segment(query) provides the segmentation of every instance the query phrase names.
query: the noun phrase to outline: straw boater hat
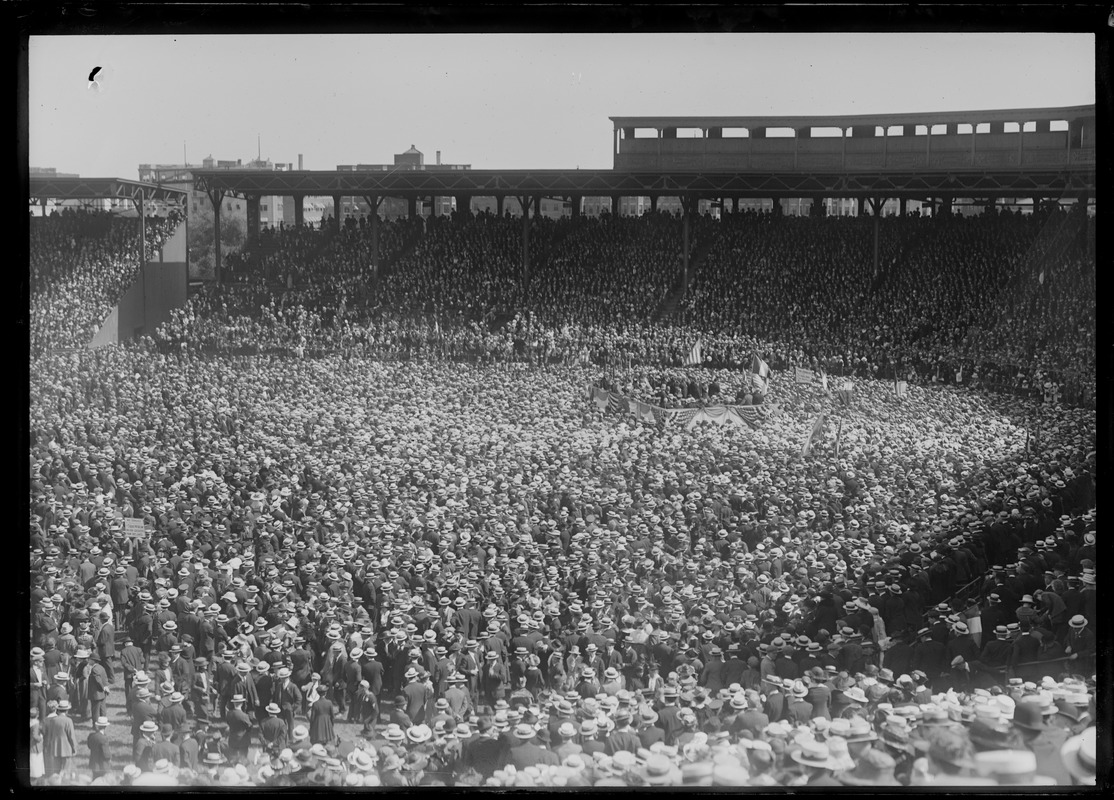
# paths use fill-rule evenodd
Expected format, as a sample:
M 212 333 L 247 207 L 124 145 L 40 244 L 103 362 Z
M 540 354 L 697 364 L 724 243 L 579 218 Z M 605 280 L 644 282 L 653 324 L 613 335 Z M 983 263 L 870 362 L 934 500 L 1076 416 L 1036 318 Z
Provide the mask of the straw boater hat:
M 1070 774 L 1081 784 L 1093 784 L 1096 779 L 1096 729 L 1093 725 L 1078 735 L 1071 737 L 1064 742 L 1060 751 L 1062 762 Z
M 830 755 L 828 747 L 824 744 L 819 742 L 806 740 L 798 750 L 792 753 L 791 759 L 804 766 L 827 769 L 833 769 L 835 765 Z

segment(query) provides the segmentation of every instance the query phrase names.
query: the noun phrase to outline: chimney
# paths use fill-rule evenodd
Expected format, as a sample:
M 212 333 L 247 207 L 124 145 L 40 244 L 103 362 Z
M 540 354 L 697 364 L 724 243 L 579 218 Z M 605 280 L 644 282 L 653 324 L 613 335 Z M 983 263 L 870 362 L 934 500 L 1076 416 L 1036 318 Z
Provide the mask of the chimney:
M 303 170 L 303 154 L 298 154 L 298 169 L 299 171 Z
M 441 164 L 441 151 L 437 149 L 436 154 L 436 165 L 440 166 Z

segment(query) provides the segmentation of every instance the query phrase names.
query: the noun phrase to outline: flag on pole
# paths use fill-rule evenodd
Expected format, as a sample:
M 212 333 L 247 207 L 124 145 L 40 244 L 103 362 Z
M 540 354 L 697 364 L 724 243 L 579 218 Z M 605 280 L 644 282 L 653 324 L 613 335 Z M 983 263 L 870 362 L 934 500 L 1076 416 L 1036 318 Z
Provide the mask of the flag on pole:
M 842 427 L 843 418 L 841 415 L 837 429 L 837 433 L 835 443 L 835 458 L 838 459 L 839 455 L 841 433 Z
M 807 457 L 811 451 L 812 444 L 821 433 L 826 420 L 826 414 L 822 411 L 816 419 L 802 447 L 801 455 Z
M 897 397 L 901 398 L 907 395 L 907 381 L 900 380 L 895 382 L 895 393 Z
M 829 391 L 828 381 L 828 377 L 824 371 L 821 371 L 820 374 L 822 387 L 825 392 Z
M 698 340 L 693 346 L 689 354 L 684 361 L 684 366 L 700 366 L 704 362 L 701 342 Z
M 769 388 L 769 367 L 756 353 L 752 354 L 751 375 L 751 380 L 754 391 L 763 395 L 768 394 Z
M 853 385 L 850 381 L 846 382 L 835 391 L 842 406 L 846 407 L 850 407 L 853 388 Z
M 804 368 L 796 367 L 794 370 L 794 376 L 796 384 L 811 384 L 815 381 L 816 375 L 814 371 Z

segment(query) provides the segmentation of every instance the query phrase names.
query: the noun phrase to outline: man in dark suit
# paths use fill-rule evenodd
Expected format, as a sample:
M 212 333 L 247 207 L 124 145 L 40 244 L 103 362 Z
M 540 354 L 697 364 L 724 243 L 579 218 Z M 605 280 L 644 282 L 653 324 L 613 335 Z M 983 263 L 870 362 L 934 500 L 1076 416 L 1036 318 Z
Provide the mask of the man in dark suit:
M 509 748 L 503 739 L 495 732 L 491 718 L 486 716 L 479 719 L 477 725 L 478 734 L 462 746 L 461 763 L 466 767 L 470 767 L 486 778 L 490 777 L 494 771 L 501 768 L 507 764 L 508 752 Z
M 664 742 L 665 732 L 658 724 L 659 716 L 652 708 L 644 707 L 639 712 L 639 726 L 637 734 L 640 743 L 643 748 L 648 749 L 656 742 L 660 741 Z
M 246 760 L 251 744 L 253 721 L 244 708 L 246 698 L 239 694 L 231 696 L 225 717 L 225 721 L 228 726 L 228 743 L 230 754 L 235 758 Z
M 376 657 L 374 646 L 369 644 L 365 647 L 364 656 L 360 663 L 361 679 L 368 681 L 370 692 L 379 698 L 383 690 L 383 679 L 384 669 L 383 665 Z
M 406 712 L 413 724 L 418 725 L 425 721 L 429 702 L 433 694 L 432 690 L 425 682 L 421 681 L 416 668 L 409 668 L 404 676 L 408 684 L 402 689 L 406 699 Z
M 795 725 L 807 725 L 813 717 L 813 705 L 806 700 L 808 689 L 803 682 L 798 680 L 792 683 L 790 690 L 790 699 L 786 707 L 786 720 Z
M 531 766 L 546 765 L 560 765 L 560 760 L 556 754 L 536 743 L 536 732 L 533 726 L 524 723 L 516 726 L 513 733 L 514 741 L 508 754 L 508 763 L 515 766 L 519 771 Z
M 151 750 L 151 759 L 153 764 L 165 758 L 171 765 L 179 766 L 180 753 L 178 745 L 173 739 L 177 729 L 175 725 L 164 722 L 160 727 L 160 738 L 156 739 Z
M 288 732 L 293 730 L 295 713 L 299 712 L 302 706 L 302 693 L 300 689 L 292 679 L 292 672 L 290 668 L 283 666 L 278 669 L 276 676 L 277 682 L 272 690 L 272 700 L 280 709 L 280 716 L 286 724 Z
M 111 747 L 106 733 L 108 726 L 108 719 L 102 716 L 94 719 L 94 729 L 87 739 L 87 745 L 89 752 L 89 767 L 94 779 L 104 776 L 111 769 Z
M 631 729 L 632 717 L 627 709 L 620 707 L 614 715 L 615 729 L 607 738 L 608 753 L 612 755 L 619 751 L 624 750 L 633 754 L 642 746 L 639 736 Z
M 182 648 L 180 644 L 176 644 L 171 647 L 169 665 L 175 689 L 188 697 L 193 686 L 194 670 L 194 664 L 182 657 Z
M 111 679 L 101 661 L 97 660 L 91 660 L 87 669 L 87 694 L 90 705 L 90 716 L 93 720 L 106 716 L 106 699 L 111 686 Z
M 130 708 L 132 699 L 131 692 L 136 673 L 145 669 L 145 658 L 142 650 L 134 644 L 134 637 L 127 632 L 124 636 L 124 646 L 119 653 L 119 657 L 123 673 L 126 711 L 130 712 Z
M 355 719 L 353 707 L 353 702 L 359 688 L 360 681 L 363 680 L 362 669 L 363 651 L 359 648 L 354 648 L 345 664 L 343 674 L 343 686 L 346 698 L 346 704 L 348 708 L 348 722 Z
M 131 711 L 133 744 L 141 738 L 143 725 L 149 722 L 157 727 L 157 721 L 158 712 L 156 707 L 150 702 L 151 696 L 146 686 L 141 686 L 137 688 Z
M 785 714 L 785 698 L 782 681 L 773 675 L 769 675 L 766 680 L 767 689 L 766 698 L 763 708 L 764 711 L 771 721 L 779 721 L 783 719 Z
M 99 661 L 107 674 L 109 683 L 114 680 L 112 662 L 116 655 L 115 644 L 115 628 L 112 623 L 110 615 L 107 611 L 101 611 L 99 615 L 101 624 L 94 637 Z
M 699 684 L 707 689 L 709 693 L 717 693 L 725 687 L 725 664 L 722 657 L 722 649 L 714 645 L 709 651 L 709 658 L 699 677 Z
M 678 695 L 676 687 L 668 686 L 663 691 L 663 706 L 658 712 L 658 721 L 664 732 L 664 740 L 666 745 L 674 745 L 676 737 L 684 727 L 679 719 L 680 711 L 677 705 L 677 699 Z
M 760 707 L 760 697 L 757 691 L 749 690 L 744 693 L 746 705 L 743 711 L 736 719 L 735 729 L 750 731 L 755 739 L 759 738 L 762 732 L 770 722 L 770 718 Z
M 280 715 L 282 711 L 278 704 L 272 703 L 265 708 L 268 717 L 260 726 L 260 732 L 263 744 L 268 753 L 274 755 L 280 752 L 285 748 L 288 735 L 287 725 Z

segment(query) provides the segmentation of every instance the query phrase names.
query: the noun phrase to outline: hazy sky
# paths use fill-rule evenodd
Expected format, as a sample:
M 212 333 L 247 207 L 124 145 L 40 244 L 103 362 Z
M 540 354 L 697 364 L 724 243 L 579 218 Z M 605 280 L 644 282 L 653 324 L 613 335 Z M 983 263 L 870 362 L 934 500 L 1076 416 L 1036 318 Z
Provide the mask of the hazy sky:
M 1094 37 L 1089 34 L 487 34 L 395 35 L 59 36 L 31 37 L 29 47 L 29 163 L 88 176 L 137 177 L 138 163 L 182 163 L 184 142 L 190 164 L 210 155 L 218 159 L 254 159 L 259 134 L 263 158 L 296 164 L 300 152 L 306 169 L 334 169 L 337 164 L 387 163 L 413 143 L 431 164 L 440 149 L 445 163 L 467 163 L 476 168 L 611 168 L 611 115 L 847 114 L 1077 105 L 1095 103 Z M 90 88 L 87 74 L 98 65 L 97 86 Z

